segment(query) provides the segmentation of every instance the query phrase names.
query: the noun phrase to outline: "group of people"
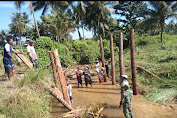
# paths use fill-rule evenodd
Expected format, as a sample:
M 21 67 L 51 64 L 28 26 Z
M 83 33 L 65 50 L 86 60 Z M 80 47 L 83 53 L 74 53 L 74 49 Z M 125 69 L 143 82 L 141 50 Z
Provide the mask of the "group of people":
M 5 73 L 7 73 L 8 79 L 11 80 L 12 80 L 12 75 L 14 79 L 15 75 L 15 64 L 14 66 L 13 61 L 16 62 L 16 60 L 12 55 L 13 53 L 18 54 L 23 54 L 23 51 L 17 52 L 19 51 L 17 51 L 12 48 L 13 44 L 13 40 L 12 37 L 8 37 L 7 42 L 4 47 L 3 54 L 3 63 L 4 65 Z M 36 54 L 33 44 L 34 46 L 34 44 L 33 40 L 29 40 L 29 45 L 27 47 L 27 52 L 29 56 L 30 61 L 33 63 L 33 66 L 34 64 L 37 71 L 37 64 L 38 66 L 37 59 L 40 57 Z
M 123 112 L 126 118 L 130 117 L 129 116 L 129 115 L 133 118 L 133 117 L 132 98 L 133 94 L 132 90 L 129 90 L 130 86 L 127 80 L 128 76 L 126 75 L 122 75 L 123 81 L 121 85 L 121 98 L 119 107 L 120 109 L 123 104 Z M 8 38 L 7 42 L 4 47 L 3 56 L 3 61 L 5 72 L 6 72 L 9 79 L 9 80 L 13 79 L 11 77 L 11 72 L 14 77 L 15 73 L 15 67 L 13 63 L 13 60 L 15 63 L 16 59 L 12 56 L 12 53 L 19 54 L 23 54 L 22 50 L 21 52 L 18 52 L 16 51 L 12 48 L 13 44 L 13 40 L 12 38 Z M 92 83 L 93 83 L 91 78 L 90 67 L 87 65 L 85 65 L 83 73 L 79 67 L 77 67 L 77 71 L 76 71 L 78 87 L 79 87 L 80 84 L 83 88 L 82 81 L 82 75 L 84 75 L 84 78 L 86 87 L 88 87 L 88 85 L 89 83 L 92 87 Z M 102 66 L 100 70 L 99 60 L 97 59 L 95 63 L 95 67 L 99 81 L 101 84 L 104 75 L 107 74 L 108 79 L 110 79 L 110 71 L 109 64 L 107 60 L 105 60 L 105 68 L 103 67 Z M 27 51 L 30 61 L 34 64 L 36 71 L 38 67 L 37 59 L 40 57 L 36 54 L 34 46 L 34 44 L 33 40 L 29 40 L 29 44 L 27 47 Z M 72 88 L 70 80 L 67 81 L 67 85 L 68 93 L 72 104 L 72 94 L 71 90 Z M 105 70 L 106 68 L 106 74 L 105 72 L 104 68 Z

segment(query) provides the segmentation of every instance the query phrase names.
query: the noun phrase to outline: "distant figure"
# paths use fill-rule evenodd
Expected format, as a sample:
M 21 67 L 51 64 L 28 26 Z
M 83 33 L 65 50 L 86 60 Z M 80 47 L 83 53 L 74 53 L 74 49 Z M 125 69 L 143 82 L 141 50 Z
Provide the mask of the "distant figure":
M 133 94 L 133 91 L 128 89 L 130 88 L 130 85 L 129 84 L 125 84 L 124 86 L 124 90 L 125 90 L 123 93 L 123 112 L 125 116 L 125 118 L 129 118 L 129 114 L 131 117 L 131 118 L 135 117 L 133 115 L 132 100 Z
M 82 73 L 79 67 L 77 67 L 77 69 L 76 74 L 77 76 L 78 88 L 80 83 L 83 88 L 82 83 Z
M 99 62 L 98 58 L 95 62 L 95 66 L 97 74 L 98 75 L 100 69 L 99 68 Z
M 18 52 L 16 51 L 12 48 L 13 44 L 13 39 L 10 37 L 8 37 L 7 42 L 4 47 L 3 58 L 3 62 L 5 70 L 5 74 L 6 72 L 9 79 L 10 81 L 11 79 L 11 71 L 13 75 L 14 78 L 15 74 L 15 67 L 11 59 L 13 59 L 13 61 L 17 61 L 16 60 L 12 55 L 13 51 L 15 54 L 23 54 L 23 52 Z
M 89 70 L 87 67 L 84 67 L 84 72 L 83 73 L 86 87 L 88 87 L 88 82 L 92 87 L 92 81 L 89 76 L 90 71 Z
M 29 56 L 30 61 L 33 63 L 33 66 L 35 62 L 35 65 L 36 71 L 38 66 L 37 60 L 39 57 L 36 53 L 35 49 L 33 45 L 34 45 L 34 41 L 33 40 L 29 40 L 29 45 L 27 47 L 27 52 Z
M 72 86 L 70 80 L 68 80 L 67 83 L 67 87 L 69 96 L 71 103 L 73 103 L 72 92 L 71 93 Z
M 110 69 L 109 64 L 107 58 L 105 61 L 105 66 L 108 79 L 110 79 Z
M 123 99 L 124 86 L 126 85 L 130 85 L 129 84 L 127 80 L 128 76 L 127 75 L 123 75 L 121 76 L 123 80 L 121 86 L 121 97 L 119 109 L 121 107 Z
M 99 82 L 100 83 L 102 83 L 102 79 L 104 74 L 104 67 L 101 67 L 101 68 L 98 74 Z
M 84 66 L 86 67 L 87 70 L 88 68 L 89 76 L 91 82 L 92 82 L 90 70 L 89 69 L 90 69 L 88 65 Z

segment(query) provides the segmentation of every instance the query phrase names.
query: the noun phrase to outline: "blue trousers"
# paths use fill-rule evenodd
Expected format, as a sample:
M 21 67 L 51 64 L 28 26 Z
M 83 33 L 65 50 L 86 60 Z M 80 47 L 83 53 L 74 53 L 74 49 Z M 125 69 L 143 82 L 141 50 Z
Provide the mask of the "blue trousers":
M 35 66 L 36 70 L 38 66 L 37 60 L 35 58 L 34 63 L 33 62 L 31 58 L 30 59 L 30 60 L 34 65 L 35 62 Z

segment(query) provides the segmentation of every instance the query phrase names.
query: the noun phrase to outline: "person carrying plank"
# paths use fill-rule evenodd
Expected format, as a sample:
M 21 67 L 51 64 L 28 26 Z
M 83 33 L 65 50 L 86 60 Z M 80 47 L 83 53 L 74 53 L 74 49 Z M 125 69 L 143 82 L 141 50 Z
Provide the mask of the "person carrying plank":
M 23 52 L 19 52 L 15 51 L 12 47 L 13 45 L 13 41 L 12 37 L 8 37 L 7 42 L 4 47 L 3 60 L 4 67 L 5 69 L 5 74 L 6 72 L 9 79 L 9 80 L 13 80 L 11 78 L 11 71 L 14 78 L 15 74 L 15 67 L 12 61 L 12 59 L 15 63 L 16 59 L 12 56 L 13 52 L 16 54 L 23 54 Z
M 29 56 L 30 61 L 33 63 L 33 66 L 35 62 L 35 67 L 37 71 L 38 65 L 37 60 L 39 57 L 36 53 L 35 49 L 33 45 L 34 45 L 34 41 L 33 40 L 29 40 L 29 45 L 27 47 L 27 52 Z

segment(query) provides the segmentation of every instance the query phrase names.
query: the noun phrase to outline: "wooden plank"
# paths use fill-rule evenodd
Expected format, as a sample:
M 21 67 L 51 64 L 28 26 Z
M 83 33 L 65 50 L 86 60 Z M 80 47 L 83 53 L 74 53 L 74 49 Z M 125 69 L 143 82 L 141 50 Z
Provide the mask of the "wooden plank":
M 156 78 L 161 81 L 162 81 L 164 80 L 160 78 L 156 75 L 149 71 L 138 65 L 137 64 L 137 69 L 139 69 L 143 71 Z
M 33 67 L 33 65 L 31 61 L 22 54 L 15 54 L 28 66 L 31 70 Z M 19 53 L 19 50 L 15 50 L 18 51 Z
M 71 105 L 71 103 L 69 99 L 68 88 L 67 90 L 66 80 L 64 75 L 60 67 L 61 66 L 57 66 L 57 69 L 60 81 L 61 85 L 64 98 L 64 99 L 67 103 Z

